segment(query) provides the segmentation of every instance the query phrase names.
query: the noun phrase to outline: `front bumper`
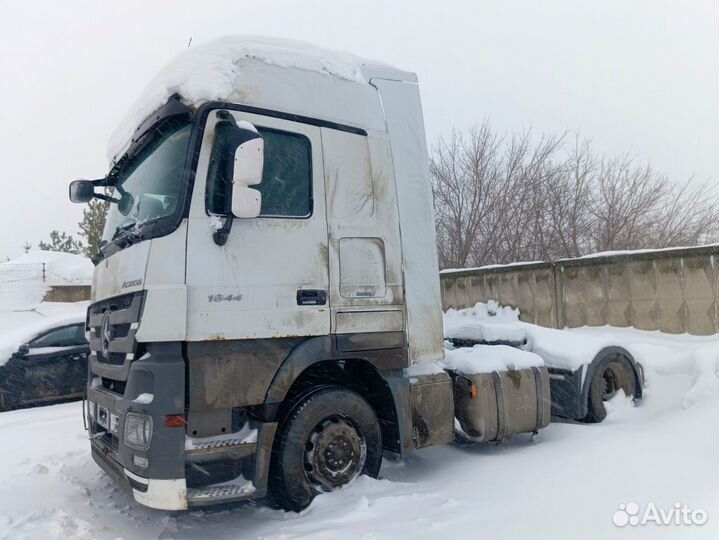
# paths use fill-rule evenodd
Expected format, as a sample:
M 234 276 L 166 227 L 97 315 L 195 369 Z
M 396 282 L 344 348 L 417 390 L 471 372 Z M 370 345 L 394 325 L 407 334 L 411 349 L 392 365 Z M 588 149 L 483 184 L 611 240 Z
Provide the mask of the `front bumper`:
M 151 343 L 143 345 L 143 355 L 130 363 L 127 379 L 110 381 L 113 386 L 90 369 L 91 382 L 87 388 L 87 402 L 96 405 L 96 417 L 90 418 L 89 427 L 93 460 L 139 503 L 149 507 L 165 510 L 183 510 L 187 508 L 260 497 L 266 494 L 269 465 L 276 424 L 267 422 L 257 426 L 257 440 L 230 445 L 225 440 L 202 448 L 186 449 L 186 426 L 166 423 L 167 416 L 185 416 L 185 367 L 180 343 Z M 153 428 L 149 446 L 144 450 L 129 446 L 124 442 L 125 422 L 129 412 L 143 414 L 152 418 Z M 198 478 L 197 470 L 212 469 L 213 479 L 223 475 L 226 461 L 234 464 L 239 475 L 236 480 L 227 482 L 223 478 L 206 485 L 205 478 Z M 100 410 L 105 413 L 100 420 Z M 144 394 L 145 399 L 137 399 Z
M 99 467 L 115 481 L 138 502 L 151 508 L 162 510 L 184 510 L 188 508 L 186 483 L 184 478 L 172 479 L 152 479 L 144 478 L 126 469 L 111 457 L 104 446 L 92 440 L 92 457 Z

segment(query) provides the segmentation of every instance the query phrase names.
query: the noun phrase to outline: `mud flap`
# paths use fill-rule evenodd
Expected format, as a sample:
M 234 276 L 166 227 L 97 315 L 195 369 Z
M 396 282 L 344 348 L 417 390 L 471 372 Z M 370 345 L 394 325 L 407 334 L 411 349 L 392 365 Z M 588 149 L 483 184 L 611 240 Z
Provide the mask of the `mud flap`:
M 454 436 L 453 432 L 454 414 L 452 381 L 446 373 L 411 377 L 410 390 L 412 410 L 414 448 L 422 448 L 438 444 L 445 444 L 453 441 Z

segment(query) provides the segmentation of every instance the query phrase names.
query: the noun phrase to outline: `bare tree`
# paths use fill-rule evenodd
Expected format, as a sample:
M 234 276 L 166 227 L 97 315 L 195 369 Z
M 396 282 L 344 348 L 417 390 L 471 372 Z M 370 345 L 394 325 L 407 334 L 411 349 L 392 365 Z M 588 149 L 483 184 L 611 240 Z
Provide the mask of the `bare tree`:
M 601 160 L 595 179 L 595 184 L 589 211 L 593 219 L 592 234 L 592 248 L 597 251 L 650 247 L 652 240 L 647 234 L 656 209 L 666 195 L 667 180 L 655 174 L 649 165 L 636 167 L 634 158 L 628 155 L 618 158 Z
M 470 256 L 474 250 L 487 248 L 477 243 L 493 237 L 485 233 L 487 227 L 491 228 L 492 207 L 498 191 L 497 160 L 500 142 L 486 123 L 472 129 L 468 140 L 458 132 L 454 132 L 449 140 L 440 139 L 435 148 L 430 162 L 437 219 L 438 243 L 441 259 L 445 266 L 462 267 L 472 263 Z
M 575 142 L 564 163 L 564 167 L 560 168 L 549 189 L 546 209 L 554 241 L 547 258 L 576 257 L 588 252 L 588 233 L 591 228 L 591 219 L 588 212 L 590 200 L 593 175 L 597 167 L 590 150 L 590 141 L 580 141 L 577 135 Z
M 717 240 L 717 211 L 719 199 L 708 183 L 699 184 L 693 178 L 682 184 L 675 183 L 629 154 L 614 158 L 596 156 L 592 151 L 590 141 L 575 138 L 573 145 L 567 150 L 565 135 L 534 138 L 529 130 L 519 134 L 497 135 L 486 121 L 465 135 L 455 131 L 449 139 L 440 139 L 433 148 L 430 166 L 432 176 L 441 267 L 462 267 L 527 260 L 544 260 L 579 256 L 595 251 L 688 245 Z
M 673 246 L 689 246 L 717 241 L 719 237 L 719 209 L 717 193 L 715 187 L 708 182 L 697 183 L 695 177 L 691 177 L 682 184 L 672 184 L 669 188 L 662 203 L 657 210 L 656 219 L 652 222 L 650 235 L 658 246 L 664 247 Z

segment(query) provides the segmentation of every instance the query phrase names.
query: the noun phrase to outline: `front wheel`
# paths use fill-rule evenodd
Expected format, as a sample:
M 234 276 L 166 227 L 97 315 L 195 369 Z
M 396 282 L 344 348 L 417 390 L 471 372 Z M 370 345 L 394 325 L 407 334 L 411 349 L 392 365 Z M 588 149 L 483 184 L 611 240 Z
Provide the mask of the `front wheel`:
M 321 390 L 307 397 L 296 406 L 282 425 L 274 448 L 270 475 L 270 487 L 276 501 L 283 507 L 289 510 L 299 511 L 307 507 L 318 493 L 335 489 L 352 481 L 364 473 L 375 478 L 379 472 L 382 456 L 382 437 L 377 417 L 370 405 L 358 394 L 350 390 L 334 387 Z

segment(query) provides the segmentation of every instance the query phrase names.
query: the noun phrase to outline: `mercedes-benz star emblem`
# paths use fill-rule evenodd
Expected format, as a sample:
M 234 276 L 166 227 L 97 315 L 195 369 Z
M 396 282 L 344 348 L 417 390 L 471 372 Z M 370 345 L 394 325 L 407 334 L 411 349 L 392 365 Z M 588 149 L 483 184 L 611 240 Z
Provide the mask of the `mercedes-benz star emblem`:
M 113 337 L 112 334 L 112 327 L 110 321 L 110 312 L 109 310 L 104 313 L 101 325 L 101 348 L 103 356 L 104 356 L 106 360 L 109 356 L 109 344 Z

